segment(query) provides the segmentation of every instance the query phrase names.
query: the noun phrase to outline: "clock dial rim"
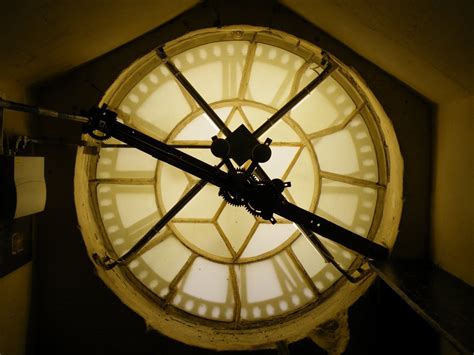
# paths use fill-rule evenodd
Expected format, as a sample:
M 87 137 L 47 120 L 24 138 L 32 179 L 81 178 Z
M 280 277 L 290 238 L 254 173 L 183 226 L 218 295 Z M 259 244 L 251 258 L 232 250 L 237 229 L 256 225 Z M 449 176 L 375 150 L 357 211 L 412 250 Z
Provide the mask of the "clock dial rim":
M 99 267 L 98 274 L 107 285 L 128 305 L 144 318 L 151 326 L 172 337 L 189 344 L 223 350 L 248 349 L 285 339 L 294 341 L 306 336 L 309 330 L 330 319 L 336 311 L 346 309 L 362 295 L 374 279 L 373 275 L 357 286 L 340 280 L 316 302 L 291 314 L 275 318 L 275 322 L 269 321 L 254 322 L 248 326 L 243 326 L 236 330 L 226 324 L 220 324 L 193 316 L 181 310 L 172 308 L 163 309 L 156 306 L 157 298 L 141 284 L 137 283 L 130 271 L 123 267 L 105 271 Z M 381 106 L 356 73 L 339 62 L 345 77 L 368 101 L 368 108 L 376 117 L 383 117 L 372 130 L 381 130 L 381 140 L 388 148 L 389 157 L 385 163 L 391 177 L 387 179 L 383 202 L 384 207 L 377 232 L 374 236 L 375 241 L 384 242 L 390 249 L 395 241 L 396 229 L 401 213 L 402 173 L 402 160 L 393 129 Z M 103 233 L 93 220 L 98 212 L 94 206 L 98 206 L 96 199 L 88 190 L 88 181 L 94 161 L 97 157 L 84 155 L 82 146 L 78 151 L 76 162 L 75 197 L 80 225 L 89 253 L 95 252 L 110 253 L 109 247 L 95 237 Z M 220 38 L 232 38 L 237 31 L 242 31 L 242 39 L 249 38 L 257 33 L 274 45 L 278 38 L 283 38 L 283 43 L 277 43 L 286 49 L 294 45 L 296 38 L 283 32 L 252 27 L 239 27 L 217 29 Z M 153 53 L 139 60 L 122 74 L 115 82 L 104 97 L 103 102 L 113 103 L 121 95 L 117 85 L 126 78 L 132 84 L 134 75 L 145 72 L 156 60 Z M 191 38 L 195 39 L 193 46 L 200 43 L 197 39 L 215 35 L 216 29 L 207 29 L 194 32 L 168 44 L 166 48 L 171 56 L 184 49 L 184 43 Z M 301 49 L 304 56 L 318 48 L 304 41 L 300 48 L 310 48 L 306 52 Z M 196 334 L 202 335 L 201 339 L 197 340 Z

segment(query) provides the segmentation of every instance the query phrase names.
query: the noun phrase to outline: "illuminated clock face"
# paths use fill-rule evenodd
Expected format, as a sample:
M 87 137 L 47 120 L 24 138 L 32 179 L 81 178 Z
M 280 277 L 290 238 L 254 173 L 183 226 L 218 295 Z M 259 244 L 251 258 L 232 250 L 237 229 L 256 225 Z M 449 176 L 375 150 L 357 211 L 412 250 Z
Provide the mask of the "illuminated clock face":
M 83 147 L 78 150 L 75 182 L 76 202 L 81 229 L 90 255 L 108 256 L 114 261 L 125 254 L 164 216 L 175 210 L 173 216 L 136 255 L 109 271 L 97 264 L 99 275 L 118 296 L 156 329 L 183 342 L 218 349 L 248 349 L 283 340 L 293 341 L 305 336 L 315 327 L 349 306 L 365 291 L 373 278 L 369 277 L 358 284 L 349 283 L 335 267 L 326 260 L 294 223 L 277 216 L 273 224 L 224 199 L 218 188 L 135 149 L 113 140 L 98 143 L 89 138 L 90 145 L 97 145 L 97 154 L 85 153 Z M 202 109 L 188 89 L 180 84 L 165 62 L 173 63 L 231 132 L 242 126 L 253 132 L 304 87 L 324 71 L 324 59 L 320 49 L 285 33 L 249 27 L 204 30 L 187 35 L 163 46 L 168 58 L 160 58 L 155 51 L 140 59 L 124 72 L 110 88 L 103 101 L 118 112 L 122 122 L 212 165 L 222 162 L 210 152 L 212 136 L 225 138 L 224 134 Z M 359 235 L 391 247 L 394 243 L 400 212 L 402 166 L 397 143 L 389 121 L 375 98 L 356 75 L 333 58 L 338 68 L 259 138 L 260 143 L 271 137 L 271 159 L 260 166 L 269 177 L 292 182 L 283 194 L 287 200 Z M 364 261 L 354 252 L 324 238 L 319 237 L 339 265 L 351 275 Z M 249 160 L 241 165 L 233 162 L 236 169 L 248 168 Z M 185 196 L 198 186 L 197 192 L 189 200 Z

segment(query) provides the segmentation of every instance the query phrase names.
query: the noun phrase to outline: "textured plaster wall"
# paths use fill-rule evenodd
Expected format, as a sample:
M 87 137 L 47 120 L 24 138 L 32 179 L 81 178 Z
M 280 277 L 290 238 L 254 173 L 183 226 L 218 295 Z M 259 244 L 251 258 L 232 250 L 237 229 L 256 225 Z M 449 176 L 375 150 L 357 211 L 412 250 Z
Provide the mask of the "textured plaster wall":
M 24 355 L 28 327 L 28 323 L 31 299 L 32 269 L 32 263 L 30 262 L 11 273 L 1 278 L 0 281 L 0 353 L 7 355 Z
M 0 49 L 0 67 L 9 69 L 0 73 L 0 77 L 23 83 L 32 83 L 71 69 L 103 54 L 153 29 L 159 24 L 169 20 L 196 3 L 196 0 L 175 0 L 171 1 L 155 0 L 88 0 L 74 1 L 24 0 L 22 1 L 2 1 L 0 16 L 0 31 L 2 35 L 2 45 Z
M 28 325 L 31 297 L 33 266 L 31 261 L 23 266 L 9 274 L 0 278 L 0 354 L 5 355 L 21 355 L 24 353 L 28 328 Z M 9 136 L 24 135 L 29 135 L 33 133 L 35 125 L 32 121 L 26 114 L 9 111 L 4 111 L 4 122 L 5 134 Z M 14 83 L 0 81 L 0 96 L 6 99 L 27 102 L 27 93 L 23 87 Z
M 454 0 L 450 1 L 430 0 L 405 0 L 391 1 L 369 0 L 282 0 L 283 3 L 369 60 L 404 82 L 434 102 L 447 102 L 473 92 L 474 88 L 474 69 L 472 65 L 474 58 L 474 51 L 472 47 L 474 32 L 472 25 L 474 21 L 474 2 L 470 0 Z
M 474 286 L 474 269 L 472 257 L 474 253 L 474 209 L 472 205 L 474 198 L 474 147 L 473 143 L 474 123 L 474 96 L 470 96 L 439 105 L 436 124 L 435 143 L 435 156 L 433 192 L 433 216 L 432 220 L 433 230 L 432 255 L 434 262 L 472 286 Z
M 38 128 L 37 121 L 33 119 L 24 113 L 8 110 L 4 110 L 4 125 L 5 135 L 11 136 L 26 135 L 32 135 L 30 134 Z M 27 103 L 30 101 L 30 96 L 24 84 L 13 81 L 2 80 L 3 78 L 1 70 L 0 71 L 0 95 L 3 99 Z

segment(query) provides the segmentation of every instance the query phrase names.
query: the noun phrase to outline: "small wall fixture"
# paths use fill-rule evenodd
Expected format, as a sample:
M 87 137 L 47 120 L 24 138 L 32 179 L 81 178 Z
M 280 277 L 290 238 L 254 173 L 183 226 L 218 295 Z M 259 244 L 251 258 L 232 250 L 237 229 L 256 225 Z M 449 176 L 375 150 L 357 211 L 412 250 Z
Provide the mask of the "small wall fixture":
M 44 157 L 16 156 L 0 156 L 0 194 L 2 195 L 1 210 L 1 215 L 2 221 L 8 221 L 40 212 L 44 210 L 46 201 L 46 186 L 44 178 Z

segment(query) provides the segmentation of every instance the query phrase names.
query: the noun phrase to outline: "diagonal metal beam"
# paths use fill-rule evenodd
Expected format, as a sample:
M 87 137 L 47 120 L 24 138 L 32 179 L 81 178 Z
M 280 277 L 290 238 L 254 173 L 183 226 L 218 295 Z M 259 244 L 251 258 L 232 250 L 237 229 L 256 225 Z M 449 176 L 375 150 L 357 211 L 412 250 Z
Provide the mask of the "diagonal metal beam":
M 171 219 L 179 213 L 192 198 L 198 194 L 207 183 L 206 181 L 200 180 L 197 184 L 182 197 L 160 220 L 126 253 L 118 259 L 110 262 L 104 261 L 103 262 L 104 267 L 109 270 L 119 264 L 126 264 L 139 254 L 139 253 L 159 232 Z M 106 260 L 111 260 L 106 257 Z
M 170 59 L 165 52 L 163 47 L 161 47 L 156 50 L 158 57 L 162 60 L 164 64 L 176 79 L 186 90 L 193 98 L 219 129 L 221 131 L 227 136 L 231 134 L 231 132 L 229 129 L 221 119 L 204 99 L 182 73 L 173 63 Z
M 341 267 L 332 254 L 324 245 L 314 232 L 305 227 L 298 225 L 298 228 L 306 238 L 318 251 L 323 258 L 334 266 L 349 282 L 353 283 L 357 283 L 362 280 L 366 278 L 370 272 L 370 269 L 365 270 L 361 268 L 353 271 L 358 271 L 360 275 L 355 277 Z
M 305 98 L 308 95 L 319 85 L 337 69 L 337 65 L 333 62 L 329 61 L 326 66 L 322 73 L 319 75 L 309 83 L 294 96 L 284 105 L 265 122 L 253 133 L 254 137 L 258 138 L 267 131 L 275 124 L 286 114 Z

